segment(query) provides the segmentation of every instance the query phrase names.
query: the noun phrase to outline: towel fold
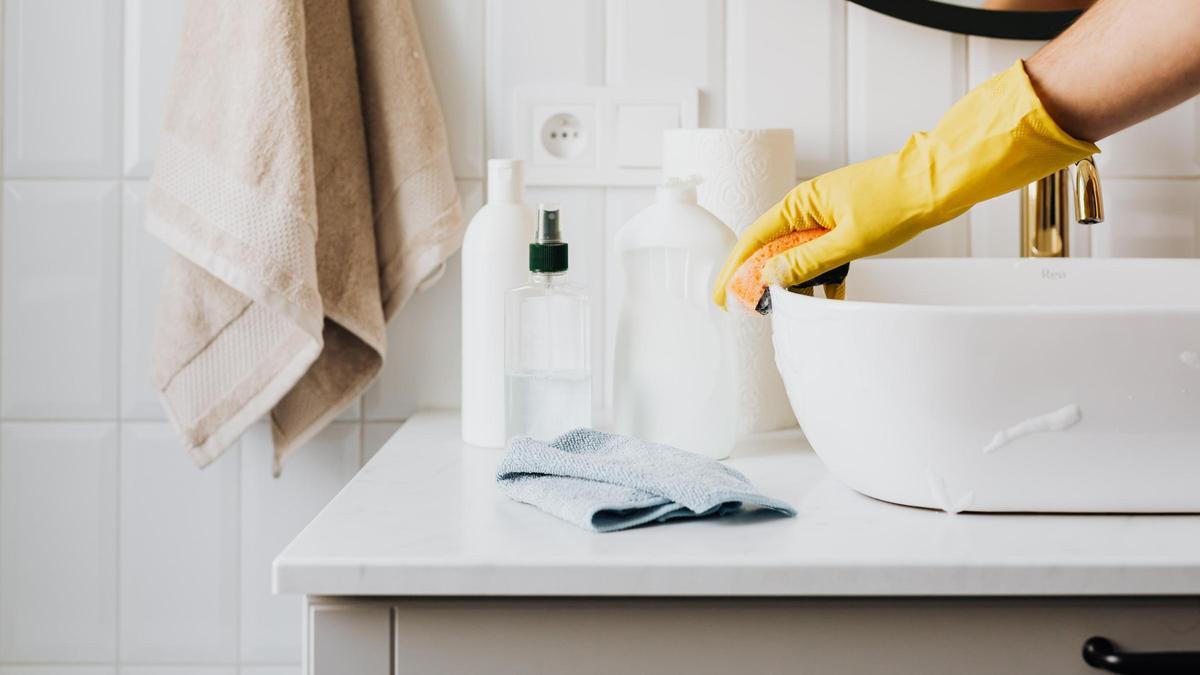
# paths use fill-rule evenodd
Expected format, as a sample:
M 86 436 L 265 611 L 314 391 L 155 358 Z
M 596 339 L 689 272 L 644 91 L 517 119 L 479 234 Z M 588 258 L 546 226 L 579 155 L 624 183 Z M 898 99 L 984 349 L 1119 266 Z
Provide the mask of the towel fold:
M 527 437 L 512 440 L 497 470 L 497 483 L 501 492 L 518 501 L 532 505 L 580 527 L 602 533 L 680 518 L 727 515 L 740 509 L 743 504 L 756 505 L 792 517 L 796 511 L 787 503 L 759 494 L 743 474 L 716 461 L 672 447 L 584 428 L 566 433 L 548 444 Z
M 277 471 L 284 457 L 359 397 L 380 369 L 386 351 L 385 324 L 416 290 L 438 278 L 445 259 L 460 246 L 463 224 L 442 119 L 409 0 L 191 0 L 188 7 L 147 203 L 146 227 L 175 251 L 161 295 L 156 331 L 154 377 L 168 411 L 194 460 L 202 466 L 212 461 L 254 421 L 270 412 Z

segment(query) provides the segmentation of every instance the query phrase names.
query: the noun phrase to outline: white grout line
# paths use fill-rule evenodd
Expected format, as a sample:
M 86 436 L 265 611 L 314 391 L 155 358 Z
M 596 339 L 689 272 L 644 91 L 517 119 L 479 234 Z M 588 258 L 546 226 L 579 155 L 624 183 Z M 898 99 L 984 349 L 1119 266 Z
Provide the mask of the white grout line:
M 122 470 L 124 426 L 120 418 L 123 400 L 122 373 L 122 358 L 124 342 L 123 302 L 124 278 L 124 249 L 126 236 L 125 217 L 125 184 L 123 169 L 125 104 L 125 93 L 126 23 L 125 9 L 123 1 L 118 8 L 120 15 L 117 20 L 119 35 L 118 41 L 120 52 L 117 89 L 122 93 L 118 98 L 118 146 L 121 150 L 117 175 L 117 243 L 116 332 L 116 406 L 117 426 L 116 437 L 115 506 L 116 510 L 114 529 L 116 543 L 115 548 L 113 626 L 113 667 L 119 670 L 121 653 L 122 593 L 122 485 Z

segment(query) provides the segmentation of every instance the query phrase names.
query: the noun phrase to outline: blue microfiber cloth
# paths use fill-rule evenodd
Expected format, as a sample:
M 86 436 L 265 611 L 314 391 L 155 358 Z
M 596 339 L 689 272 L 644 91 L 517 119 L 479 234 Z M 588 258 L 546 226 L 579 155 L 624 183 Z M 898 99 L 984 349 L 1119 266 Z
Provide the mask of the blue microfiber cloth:
M 609 532 L 672 519 L 724 515 L 738 511 L 743 504 L 756 505 L 792 517 L 797 512 L 787 503 L 761 495 L 741 473 L 706 457 L 659 444 L 585 428 L 569 431 L 548 444 L 528 437 L 512 439 L 496 473 L 500 491 L 518 501 L 530 504 L 580 527 L 598 532 Z

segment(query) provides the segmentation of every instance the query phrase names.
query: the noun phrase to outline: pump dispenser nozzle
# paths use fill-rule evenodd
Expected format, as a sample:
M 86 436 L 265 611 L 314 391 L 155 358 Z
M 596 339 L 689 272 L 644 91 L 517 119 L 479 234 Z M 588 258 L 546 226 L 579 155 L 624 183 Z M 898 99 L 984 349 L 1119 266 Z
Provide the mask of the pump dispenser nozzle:
M 534 242 L 529 245 L 529 268 L 531 272 L 555 274 L 565 272 L 568 268 L 568 245 L 561 239 L 560 217 L 559 208 L 555 205 L 541 204 L 539 208 L 539 220 Z
M 557 205 L 551 205 L 543 204 L 539 206 L 539 222 L 536 237 L 536 243 L 557 243 L 561 242 L 561 232 L 559 224 L 559 209 Z

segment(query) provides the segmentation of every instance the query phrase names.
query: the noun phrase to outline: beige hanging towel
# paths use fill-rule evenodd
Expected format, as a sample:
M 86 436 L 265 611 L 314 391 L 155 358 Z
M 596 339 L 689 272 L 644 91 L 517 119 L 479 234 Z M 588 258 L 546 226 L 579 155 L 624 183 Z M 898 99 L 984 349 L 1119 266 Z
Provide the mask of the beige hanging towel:
M 441 111 L 425 60 L 410 0 L 190 0 L 148 200 L 146 227 L 176 252 L 164 281 L 156 327 L 154 374 L 166 408 L 197 464 L 205 466 L 267 412 L 274 437 L 276 471 L 288 453 L 310 438 L 363 392 L 381 367 L 386 345 L 385 325 L 414 292 L 438 278 L 445 260 L 462 243 L 463 221 L 448 154 Z

